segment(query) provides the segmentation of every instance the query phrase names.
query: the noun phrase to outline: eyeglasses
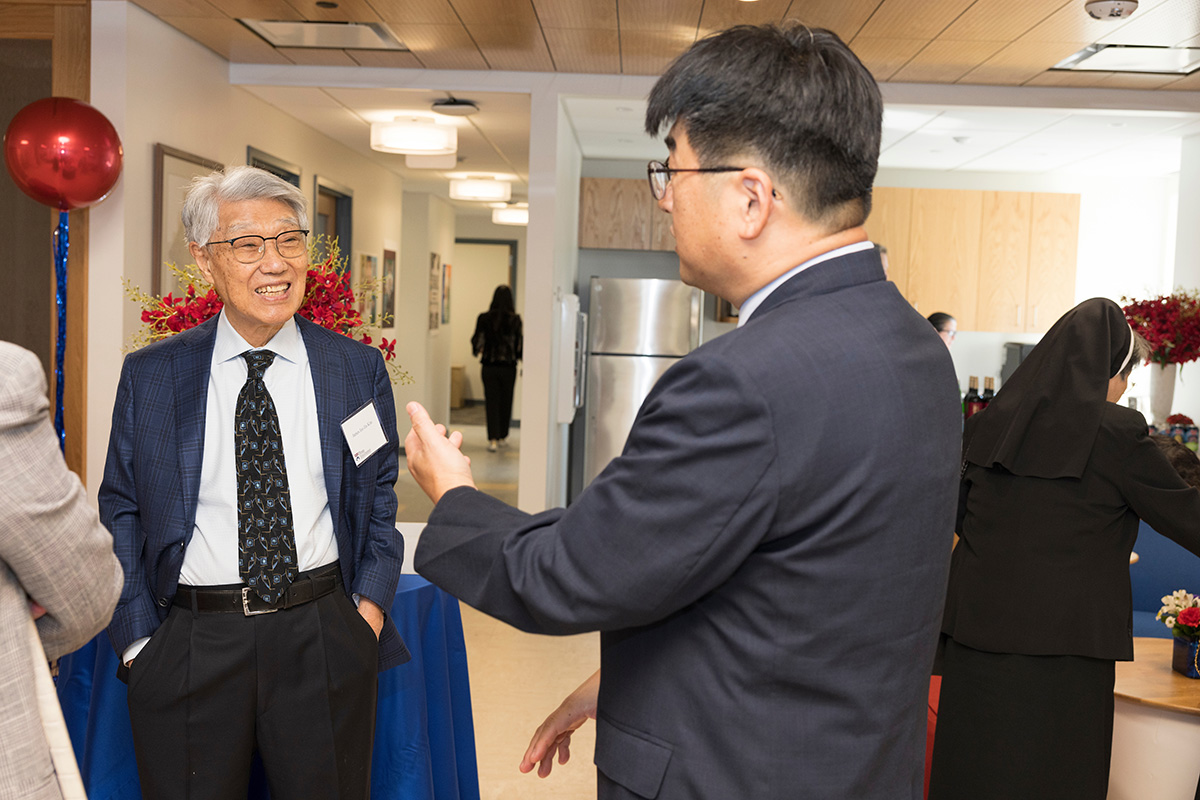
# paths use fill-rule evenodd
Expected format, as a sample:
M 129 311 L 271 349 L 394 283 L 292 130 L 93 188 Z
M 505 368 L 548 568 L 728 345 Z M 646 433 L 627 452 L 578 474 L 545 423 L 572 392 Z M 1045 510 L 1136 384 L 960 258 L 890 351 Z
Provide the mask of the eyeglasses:
M 735 172 L 741 171 L 745 168 L 728 166 L 704 168 L 672 168 L 659 161 L 650 161 L 647 166 L 647 176 L 653 196 L 656 200 L 661 200 L 674 173 L 685 172 L 710 173 Z
M 294 258 L 302 255 L 307 251 L 306 237 L 309 230 L 293 230 L 281 233 L 273 237 L 263 237 L 256 235 L 241 236 L 228 240 L 209 242 L 205 246 L 220 244 L 230 244 L 235 259 L 242 264 L 255 264 L 265 256 L 266 242 L 274 240 L 279 256 L 286 258 Z

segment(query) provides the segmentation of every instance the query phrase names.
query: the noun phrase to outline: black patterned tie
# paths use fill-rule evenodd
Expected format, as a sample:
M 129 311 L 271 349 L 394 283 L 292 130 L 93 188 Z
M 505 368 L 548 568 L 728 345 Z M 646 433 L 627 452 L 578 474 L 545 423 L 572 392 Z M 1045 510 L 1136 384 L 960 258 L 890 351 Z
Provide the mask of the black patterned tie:
M 241 353 L 248 366 L 247 379 L 238 396 L 235 414 L 235 442 L 238 495 L 239 575 L 266 602 L 274 604 L 295 578 L 297 561 L 285 461 L 278 417 L 274 403 L 264 383 L 264 374 L 277 355 L 268 349 Z

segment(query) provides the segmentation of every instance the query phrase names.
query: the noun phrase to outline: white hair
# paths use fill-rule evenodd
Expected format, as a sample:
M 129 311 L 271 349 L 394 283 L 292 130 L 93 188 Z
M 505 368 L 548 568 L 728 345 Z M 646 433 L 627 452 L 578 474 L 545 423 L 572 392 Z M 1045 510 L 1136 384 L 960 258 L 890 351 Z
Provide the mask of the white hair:
M 299 189 L 275 175 L 259 168 L 243 165 L 235 165 L 192 180 L 188 188 L 181 215 L 187 241 L 205 245 L 219 226 L 219 208 L 222 203 L 258 199 L 274 199 L 285 203 L 293 209 L 301 229 L 308 229 L 307 201 Z

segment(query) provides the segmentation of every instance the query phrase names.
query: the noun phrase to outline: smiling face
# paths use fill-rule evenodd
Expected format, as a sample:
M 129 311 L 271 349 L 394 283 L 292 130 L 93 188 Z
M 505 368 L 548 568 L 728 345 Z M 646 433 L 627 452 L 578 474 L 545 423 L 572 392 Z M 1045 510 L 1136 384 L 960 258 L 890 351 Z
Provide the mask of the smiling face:
M 236 331 L 253 347 L 262 347 L 302 306 L 308 262 L 307 253 L 291 259 L 281 257 L 274 242 L 266 242 L 262 259 L 252 264 L 242 264 L 235 259 L 231 245 L 224 243 L 205 245 L 192 242 L 189 247 L 204 278 L 211 283 L 223 302 L 227 318 Z M 301 227 L 292 208 L 282 201 L 271 199 L 253 199 L 221 203 L 218 213 L 218 226 L 208 240 L 216 242 L 250 234 L 269 238 Z

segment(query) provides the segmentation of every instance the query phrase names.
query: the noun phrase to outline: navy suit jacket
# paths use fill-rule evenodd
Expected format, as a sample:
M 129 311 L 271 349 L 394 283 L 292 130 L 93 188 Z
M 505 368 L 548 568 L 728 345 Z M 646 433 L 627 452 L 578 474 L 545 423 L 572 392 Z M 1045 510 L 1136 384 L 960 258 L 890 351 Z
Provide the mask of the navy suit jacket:
M 820 263 L 791 278 L 768 297 L 743 326 L 698 348 L 662 375 L 641 408 L 622 452 L 570 507 L 529 515 L 465 486 L 446 493 L 432 513 L 415 552 L 418 572 L 468 603 L 524 630 L 554 634 L 601 630 L 601 678 L 595 749 L 600 798 L 918 800 L 922 796 L 928 683 L 945 593 L 956 499 L 961 421 L 953 364 L 940 337 L 885 278 L 877 255 L 863 251 Z
M 99 493 L 100 518 L 113 534 L 116 552 L 125 571 L 125 587 L 107 632 L 119 656 L 135 640 L 152 635 L 167 615 L 177 587 L 185 550 L 193 535 L 204 445 L 207 391 L 217 323 L 217 318 L 129 354 L 125 359 L 116 397 L 104 478 Z M 391 606 L 403 559 L 403 540 L 395 529 L 398 444 L 394 401 L 387 369 L 378 351 L 295 316 L 308 354 L 315 392 L 326 488 L 347 592 L 371 599 L 386 612 Z M 373 399 L 389 443 L 356 468 L 341 429 L 340 421 Z M 389 616 L 380 635 L 380 670 L 408 661 L 410 654 Z

